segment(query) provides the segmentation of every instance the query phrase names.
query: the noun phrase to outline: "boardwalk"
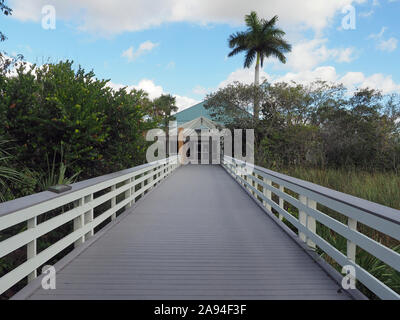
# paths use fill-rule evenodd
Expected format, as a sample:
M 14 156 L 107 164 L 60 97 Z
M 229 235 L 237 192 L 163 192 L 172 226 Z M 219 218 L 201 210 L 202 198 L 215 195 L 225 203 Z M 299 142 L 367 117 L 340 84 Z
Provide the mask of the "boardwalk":
M 39 289 L 31 295 L 29 299 L 350 299 L 346 293 L 337 293 L 339 286 L 276 224 L 262 210 L 220 166 L 187 166 L 181 168 L 138 203 L 136 207 L 57 274 L 57 289 L 46 291 Z

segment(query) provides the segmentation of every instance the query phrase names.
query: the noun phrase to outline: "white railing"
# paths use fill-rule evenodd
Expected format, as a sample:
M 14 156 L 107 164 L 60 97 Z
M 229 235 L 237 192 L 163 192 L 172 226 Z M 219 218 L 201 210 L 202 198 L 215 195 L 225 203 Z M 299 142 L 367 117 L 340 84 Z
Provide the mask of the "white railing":
M 115 220 L 118 212 L 130 207 L 135 203 L 136 199 L 142 196 L 179 166 L 178 156 L 147 164 L 115 173 L 76 183 L 71 185 L 72 189 L 61 194 L 56 194 L 48 191 L 0 204 L 0 232 L 6 229 L 26 222 L 27 229 L 0 242 L 0 259 L 5 256 L 25 246 L 27 255 L 27 260 L 0 278 L 0 295 L 26 277 L 29 282 L 37 277 L 37 269 L 65 249 L 73 244 L 77 247 L 93 236 L 95 228 L 108 219 Z M 66 224 L 73 222 L 73 231 L 39 253 L 37 251 L 37 239 L 46 234 Z M 53 210 L 63 208 L 62 213 L 38 224 L 38 217 Z M 109 209 L 95 217 L 94 212 L 95 208 L 111 202 Z M 66 205 L 73 207 L 64 212 Z M 95 196 L 99 191 L 103 191 L 101 195 Z M 124 198 L 117 203 L 117 197 Z
M 377 296 L 383 299 L 400 299 L 400 295 L 386 285 L 356 263 L 356 249 L 359 247 L 399 272 L 400 268 L 400 254 L 378 242 L 357 230 L 358 222 L 400 241 L 400 211 L 342 193 L 301 180 L 297 179 L 260 167 L 250 165 L 253 169 L 249 175 L 245 172 L 246 162 L 225 156 L 223 162 L 223 167 L 270 212 L 274 209 L 278 213 L 280 221 L 284 218 L 298 230 L 298 236 L 301 241 L 308 244 L 309 248 L 314 250 L 317 246 L 341 266 L 353 266 L 356 272 L 356 278 Z M 347 239 L 347 254 L 344 254 L 316 233 L 316 221 Z M 341 222 L 316 208 L 318 203 L 347 217 L 347 225 Z M 298 218 L 284 209 L 284 201 L 298 209 Z M 278 203 L 272 200 L 272 193 L 279 199 Z M 288 191 L 298 195 L 297 197 L 290 195 Z

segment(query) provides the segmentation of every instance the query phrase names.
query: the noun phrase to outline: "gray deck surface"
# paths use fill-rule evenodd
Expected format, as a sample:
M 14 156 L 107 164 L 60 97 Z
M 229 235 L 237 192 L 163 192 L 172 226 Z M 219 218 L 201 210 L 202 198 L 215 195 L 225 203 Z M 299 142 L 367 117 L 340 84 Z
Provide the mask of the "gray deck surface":
M 34 299 L 350 299 L 346 293 L 337 293 L 339 286 L 275 223 L 257 205 L 220 166 L 189 165 L 181 168 L 138 203 L 136 208 L 89 247 L 57 274 L 57 290 L 38 290 L 29 298 Z

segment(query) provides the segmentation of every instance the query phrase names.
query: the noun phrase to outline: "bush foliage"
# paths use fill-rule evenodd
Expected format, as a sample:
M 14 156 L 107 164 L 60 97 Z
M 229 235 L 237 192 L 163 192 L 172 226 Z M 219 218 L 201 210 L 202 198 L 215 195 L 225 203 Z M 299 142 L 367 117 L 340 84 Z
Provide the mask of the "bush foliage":
M 217 118 L 228 120 L 230 128 L 246 128 L 255 130 L 255 152 L 256 162 L 263 166 L 278 169 L 296 166 L 326 168 L 358 168 L 366 170 L 393 170 L 398 173 L 400 162 L 400 95 L 382 95 L 379 91 L 367 88 L 349 92 L 344 86 L 317 81 L 309 85 L 294 83 L 279 83 L 271 84 L 265 83 L 260 87 L 238 83 L 232 84 L 208 96 L 206 105 Z M 261 119 L 255 119 L 249 114 L 254 100 L 260 101 Z
M 105 174 L 141 164 L 145 161 L 146 140 L 143 132 L 157 124 L 148 115 L 150 101 L 146 93 L 140 90 L 134 90 L 127 92 L 124 88 L 117 91 L 113 90 L 107 85 L 108 81 L 97 79 L 93 71 L 87 72 L 81 67 L 74 68 L 73 61 L 65 61 L 54 64 L 48 64 L 38 67 L 22 63 L 6 61 L 3 65 L 0 75 L 0 124 L 0 138 L 12 141 L 12 153 L 15 170 L 28 170 L 40 181 L 40 174 L 48 174 L 48 159 L 55 159 L 55 163 L 63 167 L 63 175 L 71 177 L 80 172 L 79 179 L 85 179 Z M 20 186 L 9 186 L 17 196 L 22 196 Z M 34 191 L 41 191 L 38 183 Z M 10 67 L 15 69 L 14 74 L 10 74 Z

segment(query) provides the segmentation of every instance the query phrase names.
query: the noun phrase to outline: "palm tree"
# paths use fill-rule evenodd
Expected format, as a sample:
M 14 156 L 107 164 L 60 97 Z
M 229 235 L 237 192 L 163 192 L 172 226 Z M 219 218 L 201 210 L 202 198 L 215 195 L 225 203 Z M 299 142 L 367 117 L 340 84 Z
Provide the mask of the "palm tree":
M 255 80 L 254 85 L 259 86 L 259 75 L 260 65 L 263 67 L 264 58 L 275 57 L 283 63 L 286 63 L 285 53 L 291 52 L 291 46 L 283 37 L 286 33 L 275 26 L 278 20 L 278 16 L 274 16 L 271 20 L 259 19 L 256 12 L 252 11 L 250 14 L 245 16 L 245 21 L 248 28 L 246 31 L 233 34 L 228 38 L 229 47 L 233 49 L 227 56 L 231 57 L 243 51 L 246 53 L 244 64 L 245 69 L 250 67 L 256 58 L 255 75 Z M 254 117 L 258 118 L 259 107 L 257 101 L 254 102 Z

